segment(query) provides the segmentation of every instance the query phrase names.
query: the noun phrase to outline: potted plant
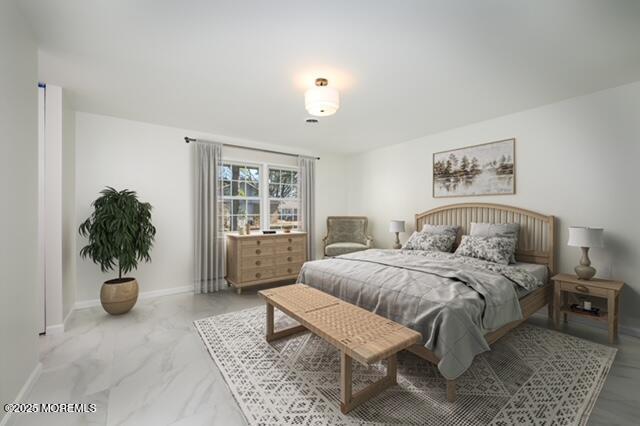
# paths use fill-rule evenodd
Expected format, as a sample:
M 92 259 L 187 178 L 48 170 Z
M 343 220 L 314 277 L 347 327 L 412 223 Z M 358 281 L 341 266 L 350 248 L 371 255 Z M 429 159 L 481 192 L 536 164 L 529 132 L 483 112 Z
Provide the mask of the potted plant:
M 79 233 L 88 239 L 88 244 L 79 251 L 82 258 L 89 257 L 92 261 L 100 266 L 102 273 L 118 269 L 118 278 L 109 280 L 103 283 L 100 294 L 101 305 L 109 313 L 115 315 L 127 313 L 135 304 L 138 296 L 138 284 L 135 278 L 122 276 L 137 268 L 139 261 L 149 262 L 151 259 L 149 253 L 153 245 L 156 230 L 151 221 L 151 204 L 139 202 L 136 192 L 128 190 L 118 191 L 108 186 L 92 204 L 94 211 L 79 227 Z

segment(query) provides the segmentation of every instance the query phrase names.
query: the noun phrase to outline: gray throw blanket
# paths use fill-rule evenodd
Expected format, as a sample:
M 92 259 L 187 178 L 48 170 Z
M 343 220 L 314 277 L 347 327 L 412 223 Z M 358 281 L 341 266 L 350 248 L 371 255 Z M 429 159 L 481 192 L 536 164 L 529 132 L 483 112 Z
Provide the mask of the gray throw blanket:
M 508 323 L 523 318 L 514 284 L 530 289 L 543 284 L 525 270 L 509 266 L 503 266 L 497 270 L 490 262 L 471 260 L 450 253 L 430 252 L 413 252 L 373 249 L 328 259 L 306 262 L 303 266 L 297 281 L 304 283 L 411 328 L 423 334 L 423 345 L 441 359 L 437 367 L 446 379 L 456 379 L 471 365 L 474 356 L 490 349 L 483 335 Z

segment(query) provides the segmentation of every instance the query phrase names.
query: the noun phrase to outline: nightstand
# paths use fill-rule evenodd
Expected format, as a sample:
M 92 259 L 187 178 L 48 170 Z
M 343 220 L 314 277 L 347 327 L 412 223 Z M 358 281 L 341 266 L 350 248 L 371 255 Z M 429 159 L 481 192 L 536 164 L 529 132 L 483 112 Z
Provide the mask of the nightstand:
M 553 300 L 554 308 L 554 319 L 556 330 L 560 325 L 560 315 L 562 314 L 566 323 L 568 315 L 574 315 L 595 320 L 608 322 L 609 343 L 613 344 L 614 340 L 618 334 L 619 310 L 619 294 L 625 283 L 618 281 L 600 279 L 582 280 L 571 274 L 558 274 L 551 278 L 554 283 L 554 296 Z M 607 300 L 607 311 L 603 313 L 599 316 L 595 316 L 587 313 L 572 311 L 567 301 L 569 293 L 584 296 L 602 298 Z

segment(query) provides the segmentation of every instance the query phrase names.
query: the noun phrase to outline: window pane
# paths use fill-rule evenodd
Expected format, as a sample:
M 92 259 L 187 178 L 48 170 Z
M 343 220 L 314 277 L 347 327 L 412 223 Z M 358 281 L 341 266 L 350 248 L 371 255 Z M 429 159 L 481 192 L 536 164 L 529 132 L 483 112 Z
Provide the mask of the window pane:
M 299 202 L 296 200 L 270 200 L 269 210 L 270 224 L 270 228 L 281 228 L 283 224 L 288 223 L 292 224 L 295 227 L 297 227 L 297 215 Z
M 247 167 L 239 167 L 239 180 L 248 180 L 250 175 L 249 170 Z
M 280 181 L 280 170 L 276 169 L 269 169 L 269 183 L 279 183 Z
M 248 200 L 247 203 L 247 214 L 252 215 L 259 215 L 260 213 L 260 200 Z
M 279 185 L 275 184 L 269 184 L 269 196 L 272 198 L 280 198 L 279 195 Z
M 258 182 L 259 180 L 259 169 L 255 167 L 249 167 L 248 170 L 248 176 L 247 180 L 251 181 L 252 182 Z
M 261 225 L 260 216 L 258 215 L 251 215 L 246 217 L 251 229 L 257 230 L 261 229 Z
M 288 170 L 281 170 L 281 183 L 283 183 L 290 184 L 292 181 L 292 172 Z
M 222 179 L 227 180 L 231 180 L 232 178 L 231 166 L 227 164 L 224 164 L 221 171 Z
M 293 185 L 282 185 L 282 198 L 297 198 L 297 186 Z
M 297 186 L 298 180 L 298 172 L 296 171 L 292 171 L 292 184 L 296 184 Z
M 257 182 L 247 182 L 246 185 L 246 196 L 251 197 L 255 197 L 259 196 L 259 183 Z
M 233 205 L 232 214 L 237 215 L 245 215 L 246 213 L 246 201 L 244 200 L 233 200 Z
M 228 196 L 231 195 L 231 182 L 227 180 L 223 181 L 223 194 L 224 196 Z
M 231 179 L 235 180 L 239 180 L 240 178 L 240 169 L 244 167 L 242 166 L 236 165 L 232 165 L 232 175 Z

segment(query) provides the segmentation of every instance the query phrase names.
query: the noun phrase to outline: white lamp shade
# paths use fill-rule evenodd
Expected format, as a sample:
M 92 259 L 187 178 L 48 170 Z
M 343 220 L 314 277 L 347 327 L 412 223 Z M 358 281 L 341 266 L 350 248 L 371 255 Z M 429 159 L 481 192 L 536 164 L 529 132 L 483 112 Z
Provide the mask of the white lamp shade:
M 569 238 L 568 245 L 578 247 L 603 247 L 603 228 L 573 227 L 569 227 Z
M 316 116 L 329 116 L 336 113 L 340 106 L 339 92 L 334 88 L 326 86 L 315 86 L 315 87 L 308 89 L 305 94 L 305 107 L 309 114 Z
M 405 221 L 397 220 L 391 220 L 389 228 L 389 232 L 405 232 Z

